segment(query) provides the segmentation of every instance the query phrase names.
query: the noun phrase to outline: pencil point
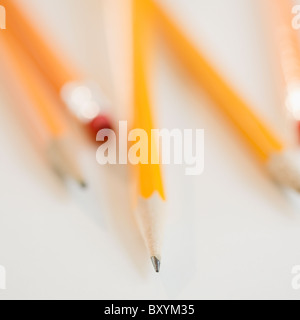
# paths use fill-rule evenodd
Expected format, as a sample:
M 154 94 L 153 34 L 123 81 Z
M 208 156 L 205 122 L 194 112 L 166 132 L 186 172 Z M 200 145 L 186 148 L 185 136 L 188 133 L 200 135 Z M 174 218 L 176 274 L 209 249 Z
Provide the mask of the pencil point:
M 152 258 L 151 256 L 151 260 L 156 273 L 159 273 L 160 271 L 161 262 L 156 256 L 153 256 Z
M 87 187 L 87 183 L 84 181 L 79 181 L 80 186 L 82 189 L 86 189 Z

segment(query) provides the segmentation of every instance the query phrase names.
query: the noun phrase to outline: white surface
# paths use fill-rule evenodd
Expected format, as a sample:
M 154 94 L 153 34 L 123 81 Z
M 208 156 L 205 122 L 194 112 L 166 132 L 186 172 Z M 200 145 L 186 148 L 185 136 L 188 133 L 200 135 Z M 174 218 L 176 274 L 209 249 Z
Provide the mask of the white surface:
M 183 76 L 166 54 L 162 52 L 156 84 L 156 105 L 160 115 L 160 126 L 170 128 L 204 128 L 206 132 L 205 153 L 205 173 L 199 177 L 185 177 L 183 167 L 169 166 L 165 168 L 168 199 L 169 220 L 161 275 L 154 274 L 131 213 L 126 189 L 127 183 L 122 168 L 97 168 L 95 161 L 95 148 L 91 147 L 82 159 L 91 189 L 85 194 L 75 189 L 68 195 L 56 180 L 34 150 L 18 121 L 14 118 L 13 107 L 2 93 L 0 112 L 0 143 L 1 147 L 0 168 L 0 265 L 5 266 L 7 273 L 7 291 L 0 291 L 0 299 L 148 299 L 275 298 L 300 299 L 300 293 L 291 289 L 292 267 L 300 264 L 300 200 L 282 193 L 269 179 L 218 112 Z M 260 0 L 169 0 L 165 2 L 194 37 L 226 75 L 269 121 L 277 129 L 283 131 L 283 121 L 270 66 L 260 13 Z M 101 8 L 98 0 L 22 0 L 35 5 L 41 11 L 41 15 L 79 62 L 105 86 L 107 91 L 113 92 L 101 26 Z

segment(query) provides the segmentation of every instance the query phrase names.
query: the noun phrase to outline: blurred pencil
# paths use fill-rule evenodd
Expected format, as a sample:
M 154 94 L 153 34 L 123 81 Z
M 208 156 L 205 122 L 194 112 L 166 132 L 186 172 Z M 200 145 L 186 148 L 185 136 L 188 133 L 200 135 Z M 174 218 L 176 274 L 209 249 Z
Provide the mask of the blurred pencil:
M 2 0 L 1 3 L 6 7 L 7 13 L 7 28 L 15 34 L 29 52 L 41 70 L 64 102 L 70 112 L 81 122 L 87 125 L 95 137 L 95 135 L 100 129 L 113 127 L 107 110 L 110 108 L 110 102 L 96 84 L 88 80 L 86 81 L 84 77 L 78 69 L 70 62 L 70 58 L 64 56 L 63 51 L 56 46 L 54 40 L 45 32 L 41 30 L 43 26 L 34 23 L 34 17 L 28 15 L 24 7 L 17 0 Z
M 148 164 L 138 164 L 136 172 L 138 184 L 137 195 L 137 206 L 136 211 L 139 224 L 156 273 L 160 271 L 161 257 L 161 252 L 165 214 L 163 207 L 165 196 L 161 169 L 159 164 L 151 164 L 151 157 L 156 156 L 151 154 L 151 147 L 149 144 L 148 149 Z M 151 135 L 151 130 L 154 129 L 150 102 L 148 80 L 147 78 L 148 74 L 147 69 L 149 61 L 148 56 L 152 46 L 152 40 L 150 35 L 148 10 L 149 8 L 146 2 L 138 0 L 133 0 L 133 53 L 134 57 L 133 61 L 134 67 L 134 128 L 142 129 L 146 131 L 149 138 Z
M 276 0 L 278 1 L 267 0 L 267 13 L 272 17 L 272 24 L 274 31 L 276 45 L 285 86 L 285 106 L 294 119 L 298 122 L 299 131 L 298 133 L 300 142 L 300 45 L 298 33 L 293 27 L 293 17 L 292 13 L 293 7 L 293 2 L 290 0 Z
M 11 90 L 18 100 L 20 109 L 20 113 L 24 114 L 27 122 L 35 138 L 53 167 L 59 174 L 66 178 L 70 178 L 74 180 L 83 187 L 86 185 L 75 159 L 71 146 L 71 140 L 69 129 L 65 119 L 56 106 L 61 103 L 52 93 L 40 72 L 32 62 L 30 58 L 11 34 L 8 29 L 0 35 L 0 60 L 1 70 L 5 76 L 5 80 L 10 86 Z
M 150 0 L 144 0 L 152 5 L 153 17 L 158 24 L 165 37 L 166 41 L 172 46 L 174 52 L 193 78 L 197 84 L 205 89 L 211 98 L 237 129 L 244 138 L 261 161 L 263 162 L 274 179 L 281 184 L 300 192 L 300 173 L 298 168 L 291 161 L 283 143 L 270 129 L 266 124 L 259 116 L 255 114 L 250 105 L 244 101 L 209 62 L 198 47 L 192 42 L 178 26 L 174 20 L 168 15 L 156 1 Z

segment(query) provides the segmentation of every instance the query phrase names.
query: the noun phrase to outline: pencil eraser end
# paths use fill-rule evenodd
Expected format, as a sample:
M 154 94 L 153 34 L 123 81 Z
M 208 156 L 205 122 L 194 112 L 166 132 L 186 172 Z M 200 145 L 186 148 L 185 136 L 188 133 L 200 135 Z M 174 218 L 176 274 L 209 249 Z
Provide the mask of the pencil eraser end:
M 88 124 L 88 126 L 93 136 L 96 136 L 99 131 L 103 129 L 112 129 L 112 126 L 111 121 L 107 115 L 99 115 Z

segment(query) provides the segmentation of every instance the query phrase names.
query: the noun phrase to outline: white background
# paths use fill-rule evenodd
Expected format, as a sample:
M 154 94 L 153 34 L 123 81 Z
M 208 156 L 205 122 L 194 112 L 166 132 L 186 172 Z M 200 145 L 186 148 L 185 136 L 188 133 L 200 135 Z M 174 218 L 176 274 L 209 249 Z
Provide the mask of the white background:
M 270 181 L 264 170 L 211 102 L 178 69 L 166 50 L 160 52 L 159 66 L 155 81 L 155 104 L 161 128 L 205 128 L 205 173 L 198 177 L 185 177 L 184 166 L 165 166 L 165 175 L 169 215 L 161 275 L 155 275 L 131 213 L 128 197 L 125 168 L 100 168 L 95 162 L 96 146 L 88 146 L 81 153 L 81 161 L 90 186 L 89 191 L 83 192 L 70 185 L 66 191 L 40 158 L 15 113 L 16 106 L 11 103 L 3 89 L 0 98 L 0 264 L 7 269 L 7 291 L 0 291 L 0 299 L 300 299 L 300 292 L 292 289 L 292 266 L 300 264 L 300 200 L 295 196 L 284 193 Z M 268 37 L 260 0 L 165 0 L 164 2 L 178 20 L 224 74 L 281 135 L 285 136 L 285 122 L 280 104 L 268 42 Z M 127 0 L 104 0 L 105 10 L 100 0 L 20 0 L 29 5 L 33 4 L 41 18 L 60 40 L 65 48 L 84 69 L 98 80 L 117 104 L 116 119 L 125 115 L 128 78 L 125 49 L 118 50 L 130 37 L 118 33 L 128 17 L 122 6 Z M 107 43 L 103 32 L 104 18 L 116 28 L 109 31 Z M 106 54 L 110 42 L 110 60 Z

